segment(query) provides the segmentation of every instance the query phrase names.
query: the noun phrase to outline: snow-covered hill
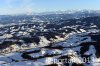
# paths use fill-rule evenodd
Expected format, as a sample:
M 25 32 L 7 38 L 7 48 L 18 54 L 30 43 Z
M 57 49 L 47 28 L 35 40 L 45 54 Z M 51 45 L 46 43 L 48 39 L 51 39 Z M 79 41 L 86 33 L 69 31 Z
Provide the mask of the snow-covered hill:
M 100 48 L 99 49 L 100 45 L 100 17 L 98 16 L 90 16 L 92 17 L 87 17 L 68 19 L 61 19 L 57 21 L 49 22 L 40 22 L 24 23 L 10 24 L 3 26 L 3 24 L 0 28 L 0 66 L 62 66 L 99 66 L 100 64 L 100 52 L 99 54 Z
M 67 37 L 67 39 L 63 40 L 65 41 L 54 43 L 50 43 L 47 45 L 42 45 L 41 47 L 37 46 L 38 47 L 31 48 L 32 46 L 30 48 L 28 47 L 24 49 L 25 48 L 21 48 L 17 45 L 12 45 L 8 48 L 7 49 L 6 51 L 10 51 L 9 53 L 5 53 L 5 52 L 0 54 L 0 64 L 3 66 L 8 66 L 6 65 L 13 66 L 37 66 L 34 64 L 37 64 L 39 66 L 45 66 L 43 65 L 50 66 L 56 66 L 61 65 L 66 66 L 70 65 L 75 66 L 99 66 L 100 59 L 100 55 L 99 51 L 100 51 L 99 47 L 100 47 L 99 43 L 100 39 L 100 33 L 98 32 L 99 33 L 95 32 L 97 33 L 87 33 L 73 34 Z M 73 62 L 71 63 L 66 63 L 68 62 Z M 12 49 L 12 51 L 9 50 Z M 66 61 L 63 60 L 65 59 Z M 59 61 L 62 60 L 64 61 Z M 83 60 L 84 58 L 84 62 Z

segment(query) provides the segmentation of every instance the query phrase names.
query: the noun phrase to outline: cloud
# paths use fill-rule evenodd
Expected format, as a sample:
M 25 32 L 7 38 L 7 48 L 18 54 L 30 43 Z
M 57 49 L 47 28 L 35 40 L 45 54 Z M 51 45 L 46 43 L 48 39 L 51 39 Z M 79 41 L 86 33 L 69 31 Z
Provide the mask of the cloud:
M 32 0 L 23 0 L 23 1 L 22 5 L 23 3 L 22 8 L 26 13 L 32 13 L 35 9 L 36 5 L 34 1 Z
M 11 8 L 13 6 L 11 4 L 16 0 L 4 0 L 4 2 L 8 8 Z
M 6 4 L 10 4 L 16 0 L 4 0 Z
M 34 9 L 34 6 L 35 4 L 33 0 L 4 0 L 5 3 L 7 7 L 6 6 L 5 10 L 10 11 L 11 14 L 11 12 L 14 13 L 18 13 L 20 12 L 23 13 L 21 12 L 26 13 L 32 13 Z M 6 9 L 6 8 L 7 8 L 8 9 Z
M 18 4 L 18 7 L 20 4 L 20 7 L 28 7 L 33 5 L 33 3 L 34 5 L 33 0 L 4 0 L 5 4 L 8 6 L 14 6 L 14 4 Z

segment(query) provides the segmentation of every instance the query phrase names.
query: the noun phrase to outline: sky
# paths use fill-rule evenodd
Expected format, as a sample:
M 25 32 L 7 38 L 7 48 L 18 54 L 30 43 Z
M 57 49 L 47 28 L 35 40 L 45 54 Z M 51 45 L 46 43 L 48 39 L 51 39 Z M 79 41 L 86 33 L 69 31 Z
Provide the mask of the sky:
M 36 13 L 43 12 L 58 11 L 74 10 L 80 9 L 81 10 L 85 9 L 94 10 L 100 10 L 100 0 L 0 0 L 0 14 L 15 14 L 30 13 L 34 13 L 32 12 Z

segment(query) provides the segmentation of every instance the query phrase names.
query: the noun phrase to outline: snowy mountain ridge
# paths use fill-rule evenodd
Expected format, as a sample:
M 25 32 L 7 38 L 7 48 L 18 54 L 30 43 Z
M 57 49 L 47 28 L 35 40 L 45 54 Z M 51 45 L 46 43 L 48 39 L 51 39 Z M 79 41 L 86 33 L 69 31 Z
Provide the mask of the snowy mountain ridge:
M 99 54 L 100 48 L 99 50 L 100 44 L 100 17 L 98 16 L 93 16 L 91 17 L 78 18 L 66 19 L 61 19 L 57 21 L 51 22 L 45 21 L 47 22 L 41 22 L 23 23 L 23 22 L 18 24 L 15 23 L 10 25 L 6 25 L 2 27 L 0 27 L 0 65 L 3 66 L 41 66 L 99 66 L 100 58 L 100 52 Z M 71 63 L 65 63 L 67 62 L 73 62 Z M 59 61 L 59 60 L 63 60 L 64 61 Z M 85 59 L 87 60 L 82 60 Z
M 59 65 L 69 65 L 69 63 L 59 62 L 55 64 L 52 63 L 54 63 L 54 61 L 52 60 L 59 59 L 67 58 L 67 55 L 70 59 L 70 60 L 72 59 L 73 61 L 73 56 L 76 60 L 72 64 L 72 65 L 76 65 L 91 66 L 91 65 L 96 66 L 98 65 L 98 62 L 100 62 L 98 56 L 99 46 L 98 48 L 99 44 L 96 43 L 99 41 L 95 40 L 92 40 L 96 38 L 97 37 L 91 37 L 94 36 L 99 36 L 100 34 L 96 32 L 97 33 L 89 33 L 85 34 L 87 33 L 80 34 L 82 33 L 78 34 L 73 34 L 67 39 L 61 42 L 53 44 L 49 44 L 48 46 L 39 47 L 35 47 L 32 49 L 23 50 L 15 52 L 13 52 L 1 55 L 0 60 L 2 61 L 1 65 L 2 63 L 2 66 L 6 66 L 6 64 L 9 65 L 19 65 L 24 63 L 27 65 L 25 66 L 28 66 L 28 62 L 29 64 L 30 62 L 30 66 L 33 66 L 34 62 L 33 64 L 33 60 L 35 62 L 40 62 L 45 64 L 43 65 L 49 65 L 47 66 L 51 65 L 52 66 L 52 64 L 54 65 L 54 66 L 58 64 Z M 88 61 L 84 64 L 84 61 L 80 61 L 83 59 L 81 58 L 88 58 L 86 59 L 90 58 L 91 60 L 90 64 Z M 93 61 L 92 63 L 92 58 L 94 58 L 94 60 L 99 60 L 97 61 Z M 14 48 L 18 47 L 14 45 L 13 48 Z M 41 63 L 40 65 L 42 66 Z M 25 63 L 26 61 L 27 63 Z

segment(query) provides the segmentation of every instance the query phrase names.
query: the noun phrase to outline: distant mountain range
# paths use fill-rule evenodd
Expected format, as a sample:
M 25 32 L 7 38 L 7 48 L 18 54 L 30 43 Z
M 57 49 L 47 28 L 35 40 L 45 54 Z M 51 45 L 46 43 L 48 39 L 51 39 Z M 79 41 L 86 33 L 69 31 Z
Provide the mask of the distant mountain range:
M 20 15 L 0 15 L 0 23 L 3 24 L 16 23 L 25 23 L 38 22 L 53 22 L 61 20 L 72 19 L 74 18 L 75 19 L 88 17 L 99 16 L 100 16 L 100 12 L 98 9 L 97 11 L 91 10 L 87 11 L 89 10 L 74 11 L 76 10 L 71 10 L 67 11 L 63 11 L 51 12 L 47 12 L 35 14 L 26 15 L 28 14 Z

